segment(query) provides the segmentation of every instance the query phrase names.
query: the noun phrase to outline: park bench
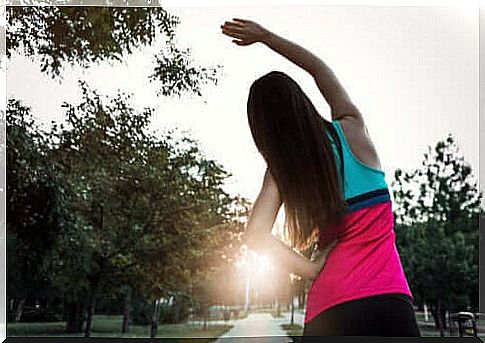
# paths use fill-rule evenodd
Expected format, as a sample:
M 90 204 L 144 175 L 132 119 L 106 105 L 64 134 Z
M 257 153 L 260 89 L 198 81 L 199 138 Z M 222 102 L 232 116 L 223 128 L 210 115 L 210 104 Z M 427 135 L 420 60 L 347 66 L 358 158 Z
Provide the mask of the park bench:
M 450 333 L 450 337 L 452 334 L 452 329 L 454 325 L 452 324 L 456 324 L 458 328 L 458 332 L 460 337 L 467 336 L 471 336 L 478 337 L 477 326 L 477 318 L 473 313 L 469 312 L 459 312 L 457 313 L 450 314 L 450 327 L 449 325 Z

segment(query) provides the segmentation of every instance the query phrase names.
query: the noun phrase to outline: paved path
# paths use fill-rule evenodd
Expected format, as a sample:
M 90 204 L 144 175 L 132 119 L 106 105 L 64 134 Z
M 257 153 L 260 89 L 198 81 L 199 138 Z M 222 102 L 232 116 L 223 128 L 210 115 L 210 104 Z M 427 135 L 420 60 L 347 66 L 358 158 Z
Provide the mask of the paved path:
M 294 313 L 294 324 L 297 324 L 302 326 L 303 328 L 304 323 L 304 319 L 305 315 L 303 311 L 299 310 L 295 310 Z M 288 323 L 288 325 L 291 321 L 291 312 L 283 312 L 282 315 L 283 315 L 285 319 L 285 323 Z
M 286 318 L 274 318 L 268 313 L 250 313 L 245 319 L 237 320 L 231 320 L 225 323 L 230 324 L 235 326 L 219 338 L 215 343 L 241 343 L 245 342 L 258 343 L 278 343 L 291 342 L 291 338 L 287 337 L 285 332 L 279 325 L 286 323 Z M 252 338 L 248 340 L 247 336 Z

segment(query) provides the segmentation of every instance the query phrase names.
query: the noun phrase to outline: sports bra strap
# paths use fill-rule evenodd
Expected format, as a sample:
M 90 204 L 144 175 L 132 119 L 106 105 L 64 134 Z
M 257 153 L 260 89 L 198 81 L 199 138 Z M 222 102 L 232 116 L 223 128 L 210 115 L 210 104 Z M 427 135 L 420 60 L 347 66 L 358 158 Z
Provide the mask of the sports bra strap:
M 335 128 L 341 143 L 344 162 L 344 192 L 345 200 L 374 191 L 388 188 L 385 178 L 385 173 L 381 170 L 372 167 L 367 165 L 361 161 L 353 154 L 339 121 L 335 120 L 331 122 Z M 340 171 L 339 156 L 337 146 L 333 141 L 332 144 L 337 161 L 337 165 Z

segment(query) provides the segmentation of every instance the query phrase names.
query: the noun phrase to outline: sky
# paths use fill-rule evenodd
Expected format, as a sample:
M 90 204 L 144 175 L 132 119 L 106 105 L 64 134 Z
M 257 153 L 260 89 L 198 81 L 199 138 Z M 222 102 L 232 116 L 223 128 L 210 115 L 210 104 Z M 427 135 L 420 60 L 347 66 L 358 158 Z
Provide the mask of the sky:
M 364 116 L 371 137 L 376 147 L 389 185 L 397 168 L 408 170 L 418 167 L 427 148 L 452 132 L 477 178 L 479 164 L 478 141 L 479 137 L 478 112 L 478 17 L 475 8 L 459 7 L 301 6 L 260 6 L 250 7 L 166 8 L 181 19 L 176 31 L 179 47 L 191 49 L 194 62 L 199 65 L 210 66 L 223 65 L 217 85 L 203 86 L 203 97 L 191 96 L 169 98 L 157 97 L 155 87 L 147 78 L 153 67 L 153 55 L 159 47 L 143 48 L 119 63 L 102 63 L 85 70 L 78 68 L 67 68 L 63 74 L 64 80 L 60 83 L 41 73 L 39 66 L 19 55 L 9 61 L 7 72 L 7 96 L 19 98 L 32 107 L 39 121 L 47 125 L 52 121 L 64 121 L 63 102 L 78 103 L 81 95 L 77 80 L 83 79 L 100 94 L 114 96 L 118 90 L 133 94 L 133 104 L 140 108 L 151 107 L 157 110 L 152 123 L 155 129 L 178 127 L 197 140 L 205 154 L 222 164 L 233 175 L 227 180 L 226 189 L 233 194 L 240 194 L 251 200 L 256 199 L 266 165 L 254 146 L 247 122 L 246 103 L 249 86 L 257 78 L 272 70 L 279 70 L 287 73 L 301 85 L 323 117 L 330 119 L 329 108 L 310 75 L 261 44 L 242 47 L 232 44 L 230 38 L 220 33 L 220 25 L 231 18 L 240 17 L 256 21 L 270 30 L 307 48 L 325 61 L 332 69 Z

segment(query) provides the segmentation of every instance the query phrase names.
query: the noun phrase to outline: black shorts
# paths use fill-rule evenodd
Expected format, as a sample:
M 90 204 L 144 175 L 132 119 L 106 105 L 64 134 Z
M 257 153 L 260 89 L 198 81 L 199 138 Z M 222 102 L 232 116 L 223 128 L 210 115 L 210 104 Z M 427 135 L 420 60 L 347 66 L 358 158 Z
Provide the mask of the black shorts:
M 421 336 L 417 323 L 411 298 L 404 294 L 383 294 L 350 301 L 334 306 L 324 311 L 304 325 L 304 329 L 303 336 L 383 336 L 390 337 Z

